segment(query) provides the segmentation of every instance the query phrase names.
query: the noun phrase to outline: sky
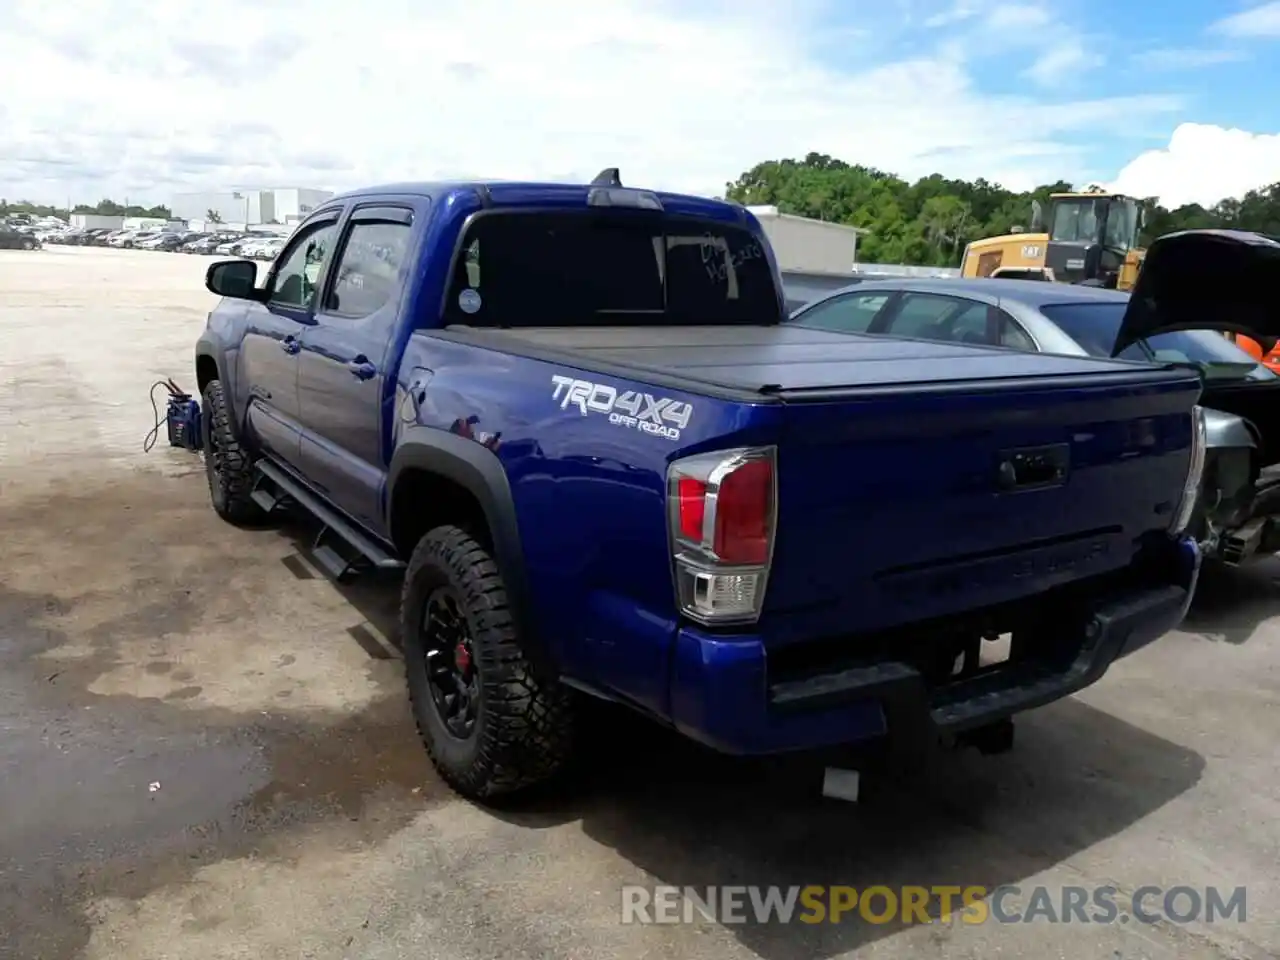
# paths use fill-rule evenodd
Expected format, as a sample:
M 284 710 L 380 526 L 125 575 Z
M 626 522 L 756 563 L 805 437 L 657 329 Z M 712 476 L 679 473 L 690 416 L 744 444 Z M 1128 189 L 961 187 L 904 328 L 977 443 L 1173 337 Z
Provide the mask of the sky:
M 3 0 L 0 9 L 0 197 L 63 204 L 111 199 L 158 203 L 181 191 L 290 186 L 344 189 L 380 182 L 456 178 L 583 180 L 612 165 L 633 185 L 714 195 L 757 162 L 818 152 L 914 178 L 930 174 L 994 181 L 1017 191 L 1061 179 L 1160 198 L 1166 206 L 1215 202 L 1280 179 L 1280 0 L 1162 0 L 1160 4 L 1083 0 L 524 0 L 77 0 Z

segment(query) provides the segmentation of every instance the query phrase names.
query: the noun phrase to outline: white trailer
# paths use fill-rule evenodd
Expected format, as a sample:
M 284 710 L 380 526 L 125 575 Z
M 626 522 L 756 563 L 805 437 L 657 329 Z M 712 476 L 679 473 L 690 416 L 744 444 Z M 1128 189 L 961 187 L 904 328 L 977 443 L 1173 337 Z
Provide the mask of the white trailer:
M 776 206 L 752 206 L 748 208 L 760 222 L 773 248 L 781 270 L 837 274 L 850 273 L 856 269 L 858 236 L 864 231 L 850 226 L 781 213 Z
M 118 230 L 123 228 L 125 218 L 121 216 L 74 213 L 70 215 L 71 228 L 86 230 L 99 229 Z
M 843 287 L 865 280 L 914 276 L 941 277 L 959 276 L 960 271 L 955 268 L 926 267 L 894 264 L 858 263 L 857 241 L 860 235 L 869 232 L 859 228 L 783 213 L 775 206 L 748 206 L 749 210 L 756 216 L 769 239 L 779 264 L 788 311 Z

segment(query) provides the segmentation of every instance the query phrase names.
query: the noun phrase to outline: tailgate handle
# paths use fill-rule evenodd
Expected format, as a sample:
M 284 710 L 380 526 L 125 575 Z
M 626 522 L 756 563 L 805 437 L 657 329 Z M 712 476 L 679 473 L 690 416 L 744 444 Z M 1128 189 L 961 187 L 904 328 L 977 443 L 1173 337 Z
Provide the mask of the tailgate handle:
M 1057 485 L 1065 480 L 1069 464 L 1069 445 L 1064 443 L 1048 446 L 1001 451 L 997 474 L 997 483 L 1001 490 L 1009 491 Z

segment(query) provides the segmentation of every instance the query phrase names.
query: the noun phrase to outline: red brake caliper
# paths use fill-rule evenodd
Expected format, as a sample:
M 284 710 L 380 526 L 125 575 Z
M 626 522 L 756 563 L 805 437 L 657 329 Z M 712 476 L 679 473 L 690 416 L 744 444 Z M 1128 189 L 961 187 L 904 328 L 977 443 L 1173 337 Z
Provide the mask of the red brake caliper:
M 460 642 L 455 646 L 455 663 L 456 667 L 460 672 L 465 674 L 469 669 L 471 664 L 471 656 L 464 643 Z

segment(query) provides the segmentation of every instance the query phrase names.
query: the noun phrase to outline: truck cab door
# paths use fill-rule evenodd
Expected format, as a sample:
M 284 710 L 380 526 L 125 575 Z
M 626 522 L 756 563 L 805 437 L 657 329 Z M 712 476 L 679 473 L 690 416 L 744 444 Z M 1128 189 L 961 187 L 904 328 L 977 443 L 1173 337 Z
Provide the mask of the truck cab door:
M 337 212 L 302 225 L 286 245 L 266 279 L 266 301 L 250 303 L 246 317 L 246 331 L 240 349 L 240 372 L 247 389 L 246 429 L 263 451 L 295 467 L 299 465 L 299 436 L 298 359 L 303 331 L 311 322 L 312 309 L 320 280 L 336 236 Z
M 302 333 L 298 385 L 301 419 L 300 457 L 304 476 L 335 505 L 374 532 L 383 534 L 382 491 L 387 469 L 383 435 L 388 389 L 394 397 L 395 334 L 399 323 L 414 230 L 413 207 L 378 201 L 354 208 L 343 229 L 322 294 L 317 302 L 312 323 Z

